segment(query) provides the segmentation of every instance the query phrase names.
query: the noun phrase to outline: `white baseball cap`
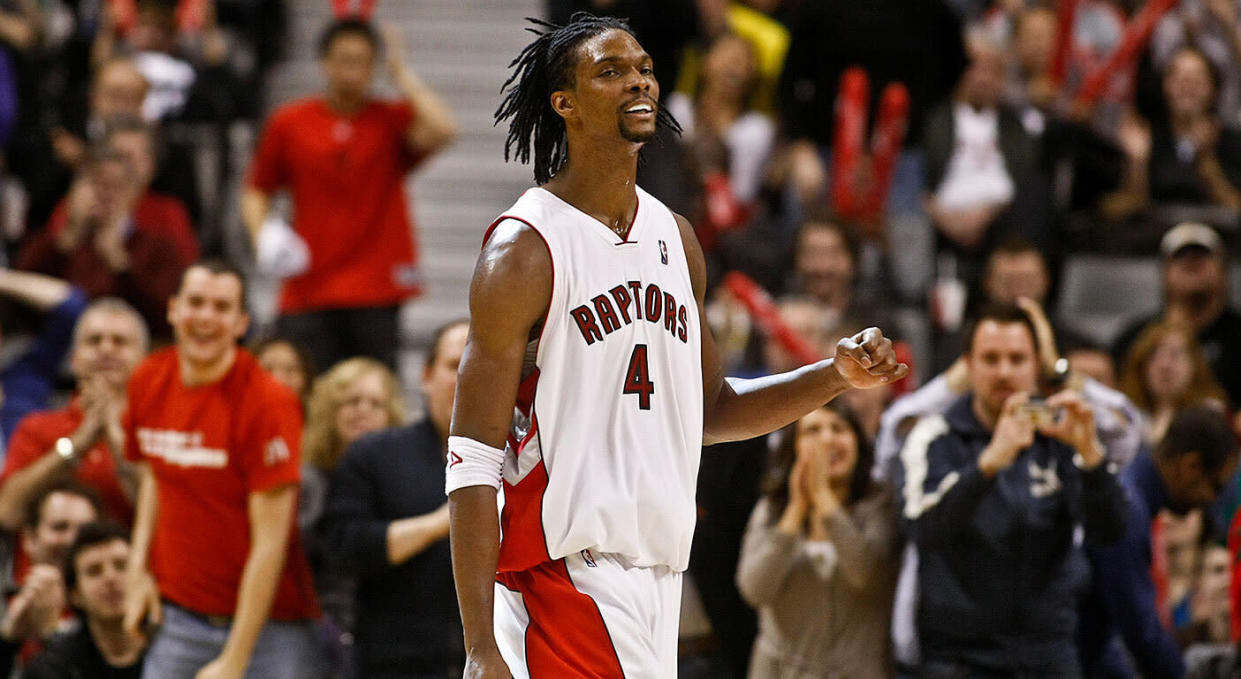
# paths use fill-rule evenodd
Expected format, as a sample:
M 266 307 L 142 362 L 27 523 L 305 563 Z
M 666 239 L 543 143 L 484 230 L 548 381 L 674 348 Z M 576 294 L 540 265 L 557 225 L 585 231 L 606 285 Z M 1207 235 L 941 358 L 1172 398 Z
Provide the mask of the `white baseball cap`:
M 1182 222 L 1167 231 L 1162 238 L 1160 246 L 1160 254 L 1164 257 L 1171 257 L 1187 247 L 1199 247 L 1213 254 L 1219 254 L 1223 252 L 1223 243 L 1218 233 L 1207 225 L 1197 222 Z

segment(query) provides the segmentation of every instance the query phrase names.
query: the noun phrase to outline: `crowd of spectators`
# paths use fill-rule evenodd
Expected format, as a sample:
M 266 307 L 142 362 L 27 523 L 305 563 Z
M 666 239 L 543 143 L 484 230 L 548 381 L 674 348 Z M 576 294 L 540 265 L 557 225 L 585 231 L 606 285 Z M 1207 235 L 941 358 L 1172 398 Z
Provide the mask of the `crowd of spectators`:
M 1241 234 L 1241 6 L 1233 0 L 1043 2 L 1039 0 L 557 0 L 546 3 L 553 22 L 582 10 L 625 16 L 655 61 L 664 104 L 682 123 L 645 148 L 639 183 L 693 223 L 709 260 L 708 316 L 729 374 L 754 375 L 796 368 L 803 356 L 755 323 L 725 273 L 743 272 L 773 295 L 781 318 L 812 350 L 828 356 L 836 339 L 875 324 L 897 339 L 916 372 L 907 383 L 846 395 L 769 438 L 704 449 L 690 575 L 710 631 L 682 639 L 684 677 L 1241 677 L 1233 645 L 1241 636 L 1241 482 L 1236 474 L 1241 395 L 1241 316 L 1228 296 Z M 0 351 L 0 522 L 7 589 L 0 619 L 0 672 L 35 677 L 183 677 L 461 677 L 464 654 L 451 572 L 442 470 L 457 373 L 469 325 L 458 318 L 428 333 L 423 371 L 400 380 L 398 310 L 424 287 L 405 177 L 457 137 L 457 116 L 409 63 L 399 30 L 363 16 L 339 16 L 319 36 L 320 91 L 270 112 L 261 111 L 262 86 L 283 26 L 278 0 L 115 0 L 77 3 L 0 0 L 0 303 L 4 310 Z M 1161 299 L 1135 299 L 1118 333 L 1060 302 L 1067 262 L 1103 256 L 1139 259 L 1158 271 Z M 277 322 L 253 332 L 244 270 L 280 280 Z M 221 152 L 238 120 L 261 128 L 245 172 Z M 241 249 L 225 248 L 223 185 L 240 177 Z M 1149 12 L 1165 8 L 1130 59 L 1107 71 L 1110 57 Z M 853 158 L 836 123 L 860 115 L 866 142 Z M 897 83 L 909 99 L 906 113 L 889 120 L 885 102 Z M 382 70 L 395 96 L 371 93 Z

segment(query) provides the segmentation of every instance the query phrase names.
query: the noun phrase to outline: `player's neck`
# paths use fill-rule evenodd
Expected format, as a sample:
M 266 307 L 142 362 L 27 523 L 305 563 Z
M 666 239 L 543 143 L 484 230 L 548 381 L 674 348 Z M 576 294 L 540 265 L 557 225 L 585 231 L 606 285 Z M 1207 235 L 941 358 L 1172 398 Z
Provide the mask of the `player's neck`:
M 222 378 L 232 367 L 236 358 L 236 346 L 229 348 L 227 352 L 218 359 L 209 363 L 201 363 L 190 360 L 183 352 L 179 352 L 180 373 L 183 385 L 187 387 L 196 387 L 214 382 Z
M 590 152 L 585 149 L 575 149 L 574 144 L 570 143 L 569 162 L 543 187 L 565 201 L 611 228 L 617 225 L 625 226 L 631 223 L 637 206 L 636 175 L 639 146 L 626 142 L 626 154 L 620 157 L 615 153 Z

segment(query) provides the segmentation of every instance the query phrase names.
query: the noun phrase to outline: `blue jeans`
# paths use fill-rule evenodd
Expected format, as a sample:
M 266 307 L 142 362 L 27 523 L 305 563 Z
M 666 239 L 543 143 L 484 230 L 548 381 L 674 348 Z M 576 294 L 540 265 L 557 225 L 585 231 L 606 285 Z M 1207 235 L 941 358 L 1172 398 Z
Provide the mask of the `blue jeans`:
M 146 654 L 143 669 L 143 679 L 193 679 L 196 673 L 220 654 L 229 635 L 229 627 L 164 601 L 163 608 L 163 623 Z M 313 636 L 313 624 L 307 622 L 268 622 L 263 628 L 257 640 L 245 675 L 246 679 L 316 679 L 321 676 L 321 658 Z

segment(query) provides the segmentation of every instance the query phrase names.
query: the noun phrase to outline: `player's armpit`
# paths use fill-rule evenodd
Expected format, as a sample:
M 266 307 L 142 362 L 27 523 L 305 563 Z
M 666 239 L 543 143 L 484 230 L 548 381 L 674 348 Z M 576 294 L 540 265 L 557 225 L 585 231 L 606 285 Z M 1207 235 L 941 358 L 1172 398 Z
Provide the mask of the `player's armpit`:
M 552 262 L 545 243 L 534 229 L 516 220 L 505 220 L 494 229 L 477 262 L 470 289 L 470 330 L 460 365 L 451 430 L 452 435 L 464 436 L 498 448 L 505 446 L 521 374 L 522 363 L 531 332 L 547 312 L 552 290 Z
M 704 415 L 709 419 L 714 405 L 720 399 L 722 392 L 731 391 L 725 382 L 723 370 L 713 336 L 705 321 L 706 268 L 705 257 L 690 222 L 685 217 L 674 213 L 679 229 L 683 247 L 686 257 L 698 312 L 698 318 L 703 320 L 701 331 L 701 352 L 704 404 Z M 714 442 L 710 434 L 706 432 L 707 444 Z

